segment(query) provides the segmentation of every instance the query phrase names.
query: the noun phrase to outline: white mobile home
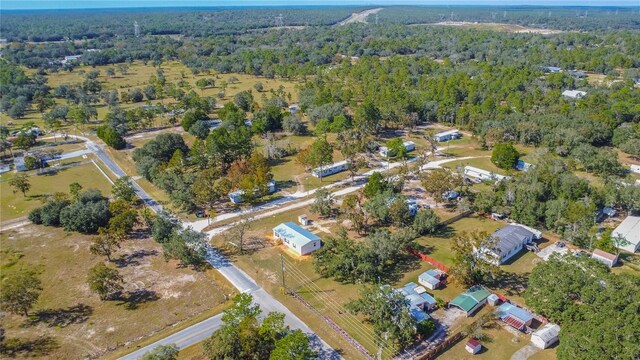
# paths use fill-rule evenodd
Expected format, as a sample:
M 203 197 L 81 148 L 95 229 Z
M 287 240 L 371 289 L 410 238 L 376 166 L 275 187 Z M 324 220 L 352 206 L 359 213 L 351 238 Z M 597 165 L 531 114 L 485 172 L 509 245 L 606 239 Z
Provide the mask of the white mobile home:
M 470 166 L 464 166 L 464 175 L 468 177 L 473 178 L 484 181 L 493 181 L 497 182 L 505 179 L 509 179 L 510 177 L 498 174 L 493 173 L 489 171 Z
M 235 203 L 233 204 L 238 204 L 243 202 L 244 201 L 244 197 L 245 191 L 243 190 L 239 190 L 232 192 L 228 195 L 231 202 Z M 274 180 L 270 180 L 267 184 L 267 194 L 271 194 L 276 192 L 276 183 Z
M 379 148 L 379 154 L 384 157 L 392 157 L 396 155 L 387 148 L 387 147 L 383 146 Z M 406 151 L 409 152 L 415 150 L 415 143 L 411 141 L 404 141 L 403 144 Z
M 578 99 L 582 98 L 587 95 L 587 92 L 578 90 L 564 90 L 562 94 L 563 97 L 571 99 Z
M 311 173 L 315 177 L 321 178 L 335 174 L 344 171 L 348 169 L 348 161 L 344 160 L 336 163 L 325 166 L 323 166 L 313 169 Z
M 272 229 L 274 237 L 279 239 L 291 250 L 299 255 L 306 255 L 321 248 L 321 239 L 316 235 L 292 222 L 285 222 Z
M 461 134 L 459 130 L 455 129 L 451 130 L 438 133 L 434 135 L 434 139 L 439 142 L 442 142 L 461 138 L 462 136 L 462 132 Z

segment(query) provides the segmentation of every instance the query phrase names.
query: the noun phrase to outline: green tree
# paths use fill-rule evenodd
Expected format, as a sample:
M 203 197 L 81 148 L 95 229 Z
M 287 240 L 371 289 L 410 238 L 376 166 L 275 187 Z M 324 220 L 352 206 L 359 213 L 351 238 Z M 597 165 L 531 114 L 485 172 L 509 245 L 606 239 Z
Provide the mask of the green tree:
M 386 350 L 393 353 L 398 350 L 402 349 L 414 342 L 417 334 L 417 325 L 415 320 L 409 312 L 404 295 L 395 291 L 389 286 L 370 286 L 361 288 L 360 298 L 352 301 L 347 304 L 347 309 L 356 314 L 361 314 L 365 317 L 366 321 L 373 325 L 376 335 L 382 339 L 385 339 L 386 343 L 381 344 Z
M 491 252 L 496 248 L 497 240 L 484 231 L 474 231 L 472 232 L 463 232 L 455 236 L 452 241 L 452 250 L 454 257 L 454 265 L 449 269 L 455 280 L 464 285 L 470 285 L 485 284 L 496 279 L 500 273 L 500 268 L 494 263 L 500 260 Z
M 491 161 L 497 166 L 502 169 L 514 169 L 519 159 L 520 154 L 511 143 L 498 143 L 494 148 L 492 152 Z
M 179 350 L 175 344 L 168 345 L 160 345 L 151 350 L 143 355 L 140 359 L 143 360 L 174 360 L 178 358 Z
M 452 190 L 458 186 L 460 182 L 451 172 L 445 169 L 436 169 L 422 174 L 421 179 L 421 184 L 428 193 L 431 194 L 436 204 L 441 202 L 443 194 L 447 191 Z
M 254 101 L 253 96 L 251 92 L 246 90 L 244 91 L 239 92 L 234 96 L 233 101 L 233 103 L 239 108 L 246 112 L 248 112 L 252 110 Z
M 327 165 L 331 164 L 333 161 L 333 148 L 331 144 L 324 138 L 319 138 L 312 144 L 308 156 L 308 164 L 312 167 L 318 167 L 322 168 Z
M 367 183 L 364 188 L 363 192 L 366 198 L 370 199 L 374 197 L 379 194 L 383 193 L 389 189 L 389 183 L 380 172 L 374 172 L 368 179 Z
M 117 200 L 123 200 L 128 203 L 133 203 L 137 196 L 129 176 L 122 176 L 115 180 L 112 186 L 112 193 L 113 197 Z
M 77 200 L 83 187 L 79 183 L 75 182 L 69 185 L 69 192 L 73 199 L 76 200 Z
M 193 230 L 189 228 L 181 231 L 174 230 L 166 242 L 162 243 L 164 252 L 165 259 L 175 259 L 179 260 L 182 266 L 191 266 L 198 269 L 204 261 L 204 257 L 206 250 L 205 234 Z
M 36 139 L 35 135 L 26 133 L 27 132 L 21 131 L 13 142 L 13 146 L 18 149 L 23 150 L 27 150 L 36 145 Z
M 16 314 L 21 314 L 27 317 L 29 311 L 38 300 L 42 289 L 41 282 L 36 271 L 32 269 L 22 268 L 19 268 L 8 271 L 3 271 L 3 276 L 0 282 L 2 286 L 2 291 L 0 291 L 0 307 L 4 311 L 10 312 Z
M 640 357 L 640 334 L 637 330 L 640 325 L 640 315 L 637 310 L 637 294 L 640 289 L 640 279 L 635 275 L 629 274 L 613 275 L 606 266 L 591 258 L 568 255 L 562 257 L 555 256 L 537 265 L 531 273 L 524 296 L 527 306 L 554 322 L 558 322 L 562 328 L 560 335 L 560 343 L 557 349 L 558 359 L 609 359 L 618 358 L 632 359 Z
M 310 207 L 310 211 L 324 217 L 331 215 L 335 201 L 329 191 L 321 188 L 315 192 L 315 199 L 313 203 Z
M 271 353 L 269 359 L 272 360 L 309 360 L 317 358 L 317 353 L 310 348 L 309 339 L 301 330 L 294 330 L 275 343 L 275 349 Z
M 428 234 L 433 233 L 437 230 L 440 220 L 433 210 L 429 209 L 420 209 L 416 214 L 414 218 L 412 226 L 413 230 L 420 235 L 424 235 Z
M 92 254 L 100 256 L 105 256 L 110 263 L 112 260 L 111 256 L 115 250 L 115 249 L 120 247 L 120 238 L 114 234 L 108 231 L 108 229 L 102 228 L 99 231 L 99 236 L 95 237 L 89 249 Z
M 9 180 L 9 185 L 13 188 L 13 192 L 14 194 L 19 191 L 20 192 L 26 197 L 26 192 L 30 190 L 31 189 L 31 185 L 29 181 L 28 176 L 25 174 L 18 174 Z
M 102 263 L 98 263 L 89 270 L 87 280 L 90 290 L 98 294 L 101 300 L 108 300 L 116 298 L 123 289 L 122 285 L 124 281 L 122 277 L 117 270 L 109 267 Z
M 387 141 L 386 146 L 388 150 L 389 157 L 397 158 L 399 159 L 406 160 L 408 153 L 401 138 L 394 138 Z

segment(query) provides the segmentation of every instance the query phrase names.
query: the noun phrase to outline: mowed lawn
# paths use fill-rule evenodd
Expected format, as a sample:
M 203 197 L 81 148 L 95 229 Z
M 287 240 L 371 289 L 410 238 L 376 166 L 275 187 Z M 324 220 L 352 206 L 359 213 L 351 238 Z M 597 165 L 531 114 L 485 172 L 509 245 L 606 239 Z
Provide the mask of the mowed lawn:
M 6 173 L 0 176 L 0 206 L 1 212 L 0 221 L 5 221 L 28 215 L 31 210 L 43 205 L 43 201 L 46 201 L 47 196 L 52 195 L 57 192 L 63 192 L 68 193 L 70 184 L 76 182 L 80 184 L 84 189 L 97 189 L 101 191 L 103 195 L 109 196 L 111 192 L 111 184 L 92 163 L 89 163 L 61 170 L 56 173 L 44 175 L 37 175 L 35 171 L 26 172 L 31 185 L 31 189 L 27 193 L 25 197 L 21 192 L 14 193 L 12 188 L 9 184 L 10 179 L 16 175 L 13 173 Z M 85 159 L 77 158 L 69 161 L 80 161 Z
M 88 269 L 104 259 L 90 254 L 88 250 L 92 237 L 75 233 L 68 233 L 58 228 L 31 225 L 0 233 L 1 263 L 4 272 L 11 267 L 23 266 L 39 269 L 43 291 L 29 318 L 8 314 L 1 319 L 8 339 L 19 339 L 26 344 L 39 337 L 49 339 L 50 347 L 32 349 L 31 356 L 65 359 L 91 358 L 104 357 L 116 349 L 121 353 L 134 350 L 137 343 L 152 339 L 149 335 L 164 336 L 193 322 L 192 317 L 200 320 L 220 312 L 226 305 L 227 297 L 233 293 L 233 289 L 212 270 L 200 272 L 187 268 L 180 268 L 175 261 L 166 262 L 163 258 L 161 247 L 152 240 L 145 238 L 126 241 L 114 257 L 116 262 L 108 265 L 117 269 L 125 281 L 124 290 L 137 300 L 123 301 L 102 301 L 89 290 L 86 279 Z M 17 259 L 17 264 L 11 263 Z

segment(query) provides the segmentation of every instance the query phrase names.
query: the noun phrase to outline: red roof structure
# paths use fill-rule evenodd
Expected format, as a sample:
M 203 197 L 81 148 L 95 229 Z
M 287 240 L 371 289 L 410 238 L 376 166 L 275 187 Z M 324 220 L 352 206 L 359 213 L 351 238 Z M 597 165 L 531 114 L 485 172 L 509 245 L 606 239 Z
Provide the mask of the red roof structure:
M 482 344 L 477 340 L 473 338 L 472 338 L 467 341 L 467 345 L 468 345 L 473 348 L 477 347 L 478 346 Z
M 504 322 L 513 327 L 519 330 L 521 330 L 524 328 L 525 324 L 523 321 L 514 316 L 510 315 L 509 315 L 503 319 Z

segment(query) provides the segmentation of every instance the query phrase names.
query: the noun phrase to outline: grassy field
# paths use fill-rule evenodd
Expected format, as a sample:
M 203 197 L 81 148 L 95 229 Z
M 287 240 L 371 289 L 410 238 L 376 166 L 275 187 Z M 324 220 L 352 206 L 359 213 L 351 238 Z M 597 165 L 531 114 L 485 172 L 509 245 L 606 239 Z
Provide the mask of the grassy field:
M 193 90 L 202 96 L 210 96 L 215 98 L 218 103 L 223 104 L 232 100 L 237 93 L 246 90 L 251 90 L 254 96 L 254 101 L 261 105 L 271 96 L 271 92 L 281 89 L 285 93 L 286 100 L 292 103 L 297 102 L 297 93 L 296 86 L 301 81 L 282 79 L 270 79 L 243 74 L 215 74 L 217 73 L 193 75 L 187 67 L 176 61 L 164 62 L 160 67 L 164 72 L 166 82 L 177 83 L 183 79 L 187 84 L 183 89 L 187 92 Z M 123 76 L 118 69 L 120 64 L 105 66 L 79 66 L 70 72 L 62 71 L 49 73 L 47 77 L 48 83 L 52 88 L 65 84 L 71 85 L 81 83 L 86 73 L 93 70 L 98 70 L 100 74 L 98 78 L 102 85 L 103 90 L 116 90 L 120 92 L 126 92 L 133 88 L 143 88 L 148 84 L 150 77 L 156 75 L 157 68 L 137 61 L 130 64 L 127 73 Z M 16 120 L 10 118 L 4 114 L 0 114 L 0 124 L 9 125 L 9 129 L 16 129 L 31 121 L 44 129 L 42 114 L 31 108 L 22 119 Z M 216 83 L 215 87 L 201 90 L 194 85 L 200 78 L 213 78 Z M 108 111 L 108 106 L 99 103 L 96 107 L 98 120 L 102 120 Z M 119 104 L 124 109 L 130 109 L 145 106 L 146 100 L 144 102 Z M 151 100 L 152 104 L 164 103 L 165 105 L 171 103 L 174 99 L 163 99 L 161 100 Z M 155 120 L 155 126 L 167 125 L 167 121 L 160 117 Z M 112 77 L 107 76 L 105 71 L 109 68 L 116 69 L 116 76 Z M 263 91 L 259 93 L 253 86 L 259 82 L 263 84 Z M 221 99 L 217 95 L 223 91 L 222 84 L 226 82 L 227 86 Z M 55 99 L 57 104 L 65 104 L 64 99 Z M 32 75 L 35 71 L 25 68 L 27 74 Z M 68 131 L 73 129 L 69 126 L 62 128 Z
M 31 186 L 31 190 L 27 192 L 27 196 L 24 196 L 20 193 L 13 193 L 12 189 L 9 184 L 9 179 L 16 175 L 13 173 L 5 173 L 0 178 L 0 207 L 2 215 L 0 221 L 5 221 L 28 215 L 29 212 L 35 208 L 41 206 L 43 201 L 46 201 L 46 197 L 56 192 L 69 192 L 69 184 L 77 182 L 85 189 L 93 188 L 100 190 L 105 195 L 110 195 L 111 189 L 111 184 L 99 171 L 93 164 L 89 163 L 61 170 L 55 174 L 45 175 L 37 175 L 35 171 L 31 171 L 27 172 Z M 77 161 L 83 160 L 78 157 Z M 69 159 L 71 162 L 77 160 Z
M 127 241 L 114 257 L 116 267 L 125 280 L 125 290 L 129 300 L 101 301 L 91 292 L 86 284 L 86 274 L 89 268 L 103 259 L 91 255 L 88 250 L 92 237 L 75 233 L 67 233 L 57 228 L 31 225 L 0 234 L 1 262 L 5 271 L 9 261 L 18 257 L 18 266 L 23 265 L 40 269 L 43 291 L 29 318 L 8 314 L 1 319 L 8 338 L 18 338 L 25 344 L 31 344 L 31 353 L 26 355 L 63 359 L 106 356 L 117 348 L 121 352 L 133 349 L 139 343 L 166 334 L 161 331 L 174 331 L 178 328 L 189 324 L 189 319 L 195 316 L 206 317 L 222 311 L 228 297 L 233 291 L 230 285 L 218 278 L 214 271 L 197 272 L 187 268 L 179 268 L 175 262 L 164 262 L 159 245 L 149 239 L 143 238 Z M 50 346 L 37 349 L 39 343 L 33 340 L 39 337 L 49 339 Z

